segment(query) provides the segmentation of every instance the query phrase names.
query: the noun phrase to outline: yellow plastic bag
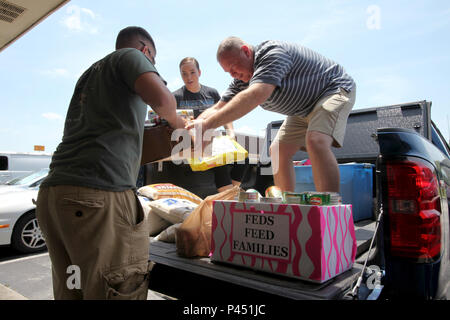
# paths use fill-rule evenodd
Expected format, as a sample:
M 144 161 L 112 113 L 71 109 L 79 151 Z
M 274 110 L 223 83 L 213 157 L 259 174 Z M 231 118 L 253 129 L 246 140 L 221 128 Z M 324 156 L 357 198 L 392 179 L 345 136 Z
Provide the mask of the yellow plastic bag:
M 217 194 L 209 196 L 201 202 L 199 206 L 193 211 L 175 231 L 176 235 L 176 240 L 177 254 L 184 257 L 193 257 L 198 256 L 205 257 L 209 256 L 211 249 L 212 209 L 213 201 L 218 200 L 234 200 L 240 191 L 240 186 L 236 186 L 231 189 L 229 189 Z
M 208 157 L 198 158 L 193 157 L 187 160 L 193 172 L 194 171 L 205 171 L 212 168 L 225 165 L 244 160 L 248 157 L 248 151 L 246 150 L 235 140 L 228 136 L 219 136 L 214 138 L 212 144 L 212 155 Z

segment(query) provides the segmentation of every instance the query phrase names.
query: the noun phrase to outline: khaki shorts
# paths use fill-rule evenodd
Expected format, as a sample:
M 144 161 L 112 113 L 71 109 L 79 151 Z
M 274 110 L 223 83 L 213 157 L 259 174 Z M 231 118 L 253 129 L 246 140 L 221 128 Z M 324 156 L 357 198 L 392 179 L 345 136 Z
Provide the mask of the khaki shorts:
M 305 139 L 307 131 L 317 131 L 328 135 L 334 138 L 333 147 L 342 147 L 345 133 L 348 116 L 355 102 L 356 90 L 355 86 L 350 93 L 341 88 L 339 93 L 323 97 L 316 103 L 312 111 L 306 117 L 296 116 L 288 116 L 283 123 L 278 132 L 275 141 L 298 145 L 301 150 L 306 150 L 306 143 Z
M 149 253 L 149 243 L 148 220 L 144 213 L 137 197 L 132 190 L 121 192 L 112 192 L 73 186 L 41 187 L 38 194 L 36 215 L 45 239 L 52 264 L 52 274 L 54 299 L 147 299 L 149 272 L 151 265 L 148 261 Z

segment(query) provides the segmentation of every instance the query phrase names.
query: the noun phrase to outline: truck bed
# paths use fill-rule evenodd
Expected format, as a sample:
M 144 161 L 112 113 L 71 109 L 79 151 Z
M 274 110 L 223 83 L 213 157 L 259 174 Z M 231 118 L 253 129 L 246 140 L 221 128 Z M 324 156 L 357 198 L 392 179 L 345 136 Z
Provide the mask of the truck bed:
M 363 261 L 358 261 L 358 256 L 362 255 L 368 249 L 374 231 L 375 221 L 366 220 L 355 223 L 355 232 L 357 239 L 357 260 L 352 269 L 345 272 L 333 279 L 321 284 L 314 283 L 237 266 L 224 263 L 213 262 L 208 258 L 183 258 L 176 254 L 176 244 L 152 240 L 150 244 L 150 260 L 156 263 L 151 275 L 150 289 L 180 299 L 196 297 L 215 299 L 224 296 L 236 298 L 241 297 L 253 298 L 257 296 L 299 300 L 304 299 L 327 300 L 340 298 L 344 290 L 350 288 L 361 272 Z

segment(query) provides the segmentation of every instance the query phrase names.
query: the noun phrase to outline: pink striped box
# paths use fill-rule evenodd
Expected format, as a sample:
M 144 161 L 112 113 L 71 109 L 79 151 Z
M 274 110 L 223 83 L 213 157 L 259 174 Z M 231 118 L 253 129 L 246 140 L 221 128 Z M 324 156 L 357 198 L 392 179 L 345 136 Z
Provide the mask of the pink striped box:
M 319 206 L 267 203 L 248 203 L 232 201 L 214 201 L 212 223 L 211 250 L 211 261 L 220 261 L 318 283 L 324 282 L 351 268 L 354 262 L 357 248 L 351 205 Z

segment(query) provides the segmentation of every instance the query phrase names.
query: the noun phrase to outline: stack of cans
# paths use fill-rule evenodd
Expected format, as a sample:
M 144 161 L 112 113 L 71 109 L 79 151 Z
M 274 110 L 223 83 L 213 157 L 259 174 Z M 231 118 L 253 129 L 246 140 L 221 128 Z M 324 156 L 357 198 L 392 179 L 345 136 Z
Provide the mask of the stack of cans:
M 297 193 L 298 192 L 282 192 L 281 189 L 275 186 L 271 186 L 265 190 L 265 197 L 262 197 L 258 191 L 254 189 L 249 189 L 245 191 L 241 191 L 238 195 L 236 200 L 240 202 L 254 202 L 277 203 L 324 206 L 333 205 L 338 205 L 342 204 L 342 199 L 339 193 L 333 192 L 323 192 L 309 191 Z
M 342 199 L 339 193 L 331 192 L 324 192 L 308 191 L 306 192 L 297 193 L 293 192 L 283 192 L 283 202 L 289 204 L 315 205 L 337 205 L 342 204 Z

